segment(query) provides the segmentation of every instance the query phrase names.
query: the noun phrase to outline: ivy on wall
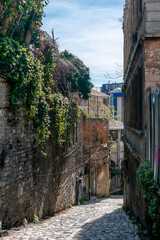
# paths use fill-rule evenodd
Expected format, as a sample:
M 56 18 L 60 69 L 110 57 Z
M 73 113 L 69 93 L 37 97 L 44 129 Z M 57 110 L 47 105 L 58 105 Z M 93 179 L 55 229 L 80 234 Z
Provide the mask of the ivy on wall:
M 54 82 L 52 76 L 52 70 L 53 72 L 55 67 L 54 60 L 55 54 L 51 49 L 45 54 L 43 56 L 43 60 L 41 61 L 34 57 L 28 49 L 23 47 L 18 43 L 14 40 L 6 37 L 0 31 L 0 75 L 8 80 L 10 85 L 10 109 L 14 114 L 14 119 L 17 119 L 18 113 L 20 113 L 21 109 L 25 109 L 25 114 L 28 120 L 33 120 L 34 125 L 39 128 L 39 143 L 42 148 L 47 139 L 51 133 L 51 127 L 54 131 L 54 141 L 60 145 L 66 140 L 66 136 L 70 137 L 67 132 L 68 130 L 72 128 L 77 120 L 77 106 L 68 99 L 59 93 L 53 93 L 52 88 Z
M 41 146 L 45 143 L 50 134 L 50 112 L 52 108 L 56 109 L 57 117 L 62 112 L 66 111 L 61 108 L 63 101 L 67 102 L 64 97 L 57 94 L 52 93 L 51 86 L 54 84 L 52 78 L 52 72 L 55 66 L 53 62 L 54 62 L 54 54 L 50 51 L 44 56 L 43 60 L 47 65 L 43 65 L 36 57 L 35 59 L 28 49 L 23 47 L 16 41 L 4 36 L 0 31 L 0 75 L 7 79 L 10 85 L 10 108 L 14 114 L 14 118 L 17 118 L 19 112 L 24 108 L 26 113 L 27 118 L 33 120 L 35 126 L 37 126 L 39 130 L 40 137 L 39 141 Z M 60 125 L 58 129 L 62 132 L 65 130 Z M 63 134 L 61 133 L 57 134 L 58 136 Z M 57 100 L 58 104 L 54 104 Z M 52 58 L 52 61 L 49 59 Z
M 58 92 L 55 93 L 54 88 L 55 83 L 54 74 L 56 67 L 56 62 L 57 52 L 54 43 L 50 44 L 47 40 L 40 39 L 40 29 L 42 18 L 44 14 L 43 9 L 48 3 L 48 1 L 31 0 L 25 1 L 20 0 L 14 1 L 8 0 L 3 0 L 0 4 L 0 9 L 2 13 L 0 17 L 0 76 L 6 79 L 10 86 L 10 109 L 13 113 L 13 119 L 9 120 L 15 120 L 21 111 L 24 110 L 27 121 L 33 121 L 34 126 L 39 130 L 39 145 L 43 148 L 44 144 L 50 135 L 52 129 L 54 141 L 60 145 L 62 145 L 66 139 L 66 136 L 71 137 L 69 129 L 73 128 L 77 120 L 78 114 L 76 105 L 72 103 L 72 99 L 69 99 Z M 83 88 L 78 89 L 78 87 L 70 90 L 74 92 L 78 90 L 85 99 L 90 92 L 91 86 L 88 67 L 82 66 L 87 70 L 86 74 L 88 82 L 81 75 L 81 80 L 85 82 L 83 84 L 84 88 L 89 83 L 90 86 L 85 94 L 83 92 Z M 36 48 L 36 54 L 29 48 L 29 44 L 32 44 L 32 49 Z M 74 80 L 71 73 L 72 79 L 70 81 L 77 81 L 76 75 Z
M 147 159 L 140 164 L 140 165 L 137 172 L 138 174 L 140 184 L 141 184 L 145 194 L 148 204 L 148 213 L 150 217 L 151 220 L 152 232 L 154 236 L 155 237 L 156 237 L 160 236 L 160 191 L 158 188 L 156 180 L 154 179 L 154 175 L 153 170 L 150 165 L 150 163 Z
M 21 44 L 28 44 L 33 43 L 36 47 L 40 46 L 39 42 L 40 36 L 40 28 L 42 24 L 42 18 L 44 15 L 44 7 L 49 4 L 49 0 L 2 0 L 0 4 L 0 13 L 1 11 L 0 20 L 0 25 L 1 29 L 5 35 L 6 35 L 17 41 Z

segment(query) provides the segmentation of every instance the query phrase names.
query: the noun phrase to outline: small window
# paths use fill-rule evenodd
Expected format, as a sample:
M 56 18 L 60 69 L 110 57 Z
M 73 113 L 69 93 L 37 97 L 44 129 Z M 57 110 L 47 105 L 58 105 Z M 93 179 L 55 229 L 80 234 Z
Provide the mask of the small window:
M 140 0 L 139 12 L 141 13 L 142 11 L 142 0 Z
M 114 130 L 109 132 L 110 134 L 110 141 L 115 141 L 115 143 L 118 139 L 118 131 Z
M 122 139 L 124 135 L 124 130 L 121 130 L 121 142 L 122 140 Z

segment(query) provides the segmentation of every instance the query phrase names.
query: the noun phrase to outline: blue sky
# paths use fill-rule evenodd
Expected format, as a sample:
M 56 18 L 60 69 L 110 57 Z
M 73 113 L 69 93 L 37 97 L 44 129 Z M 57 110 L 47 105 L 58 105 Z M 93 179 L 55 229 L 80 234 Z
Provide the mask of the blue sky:
M 42 29 L 46 31 L 50 34 L 53 27 L 55 34 L 55 38 L 59 38 L 57 39 L 60 51 L 66 49 L 81 59 L 84 63 L 84 64 L 90 68 L 91 78 L 94 85 L 100 87 L 104 83 L 109 81 L 103 76 L 108 71 L 111 76 L 114 76 L 117 62 L 121 67 L 123 64 L 123 41 L 122 24 L 121 20 L 123 15 L 124 0 L 50 0 L 49 5 L 45 9 L 46 16 L 43 20 L 43 25 Z M 116 81 L 123 81 L 120 79 Z M 114 82 L 117 80 L 110 80 Z

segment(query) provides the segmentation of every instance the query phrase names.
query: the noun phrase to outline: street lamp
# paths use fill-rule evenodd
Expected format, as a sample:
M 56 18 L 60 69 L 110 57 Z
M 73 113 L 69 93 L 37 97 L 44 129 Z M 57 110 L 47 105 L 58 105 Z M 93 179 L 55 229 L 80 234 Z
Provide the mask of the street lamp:
M 102 144 L 91 147 L 89 147 L 89 200 L 91 200 L 91 149 L 98 147 L 108 148 L 106 147 L 108 147 L 107 143 L 103 144 Z

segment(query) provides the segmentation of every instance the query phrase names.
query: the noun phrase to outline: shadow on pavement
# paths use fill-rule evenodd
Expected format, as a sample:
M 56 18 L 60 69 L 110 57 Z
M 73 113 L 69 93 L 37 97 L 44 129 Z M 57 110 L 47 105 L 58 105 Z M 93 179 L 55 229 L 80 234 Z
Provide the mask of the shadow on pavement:
M 84 225 L 80 231 L 73 239 L 78 240 L 140 240 L 140 239 L 137 234 L 138 231 L 136 226 L 132 224 L 131 223 L 128 217 L 124 212 L 121 207 L 120 208 L 110 213 L 106 214 L 102 217 L 93 221 L 89 222 Z

